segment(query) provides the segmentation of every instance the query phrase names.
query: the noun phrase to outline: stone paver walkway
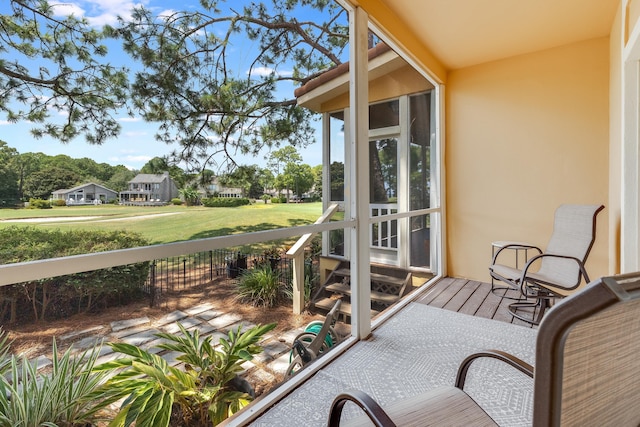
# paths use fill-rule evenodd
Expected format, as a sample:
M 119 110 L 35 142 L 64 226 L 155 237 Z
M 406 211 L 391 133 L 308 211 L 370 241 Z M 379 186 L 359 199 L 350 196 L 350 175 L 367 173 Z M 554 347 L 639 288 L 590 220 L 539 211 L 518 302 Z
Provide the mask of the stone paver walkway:
M 220 337 L 226 336 L 231 329 L 236 329 L 241 325 L 244 330 L 255 325 L 243 320 L 241 316 L 219 310 L 210 303 L 203 303 L 184 310 L 176 310 L 154 321 L 144 317 L 112 322 L 108 325 L 75 331 L 58 338 L 60 342 L 71 345 L 73 351 L 79 353 L 103 343 L 97 363 L 103 363 L 123 356 L 110 348 L 106 342 L 123 342 L 137 346 L 152 353 L 160 354 L 170 365 L 175 366 L 181 363 L 175 359 L 180 354 L 155 347 L 163 341 L 155 335 L 160 332 L 173 333 L 179 332 L 178 322 L 189 331 L 198 330 L 201 336 L 213 336 L 213 342 L 218 343 Z M 251 361 L 244 364 L 244 375 L 257 390 L 269 388 L 282 380 L 289 363 L 289 354 L 293 340 L 305 328 L 300 328 L 277 336 L 271 333 L 267 334 L 260 343 L 264 350 Z M 34 359 L 39 369 L 43 369 L 51 365 L 51 355 L 41 355 Z

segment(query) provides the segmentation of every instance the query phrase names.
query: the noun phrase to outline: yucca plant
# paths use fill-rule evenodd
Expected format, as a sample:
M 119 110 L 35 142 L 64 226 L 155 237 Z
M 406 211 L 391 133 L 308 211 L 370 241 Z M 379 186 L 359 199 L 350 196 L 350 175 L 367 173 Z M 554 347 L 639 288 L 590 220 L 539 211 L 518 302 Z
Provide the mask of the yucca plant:
M 274 324 L 253 327 L 243 332 L 240 326 L 219 341 L 219 348 L 215 348 L 211 336 L 201 337 L 198 331 L 190 332 L 179 324 L 180 334 L 159 333 L 155 335 L 167 341 L 156 347 L 182 353 L 176 359 L 184 363 L 184 368 L 170 366 L 162 357 L 125 343 L 114 343 L 108 344 L 116 351 L 126 356 L 96 367 L 98 371 L 118 371 L 104 386 L 101 392 L 107 394 L 109 403 L 124 398 L 118 416 L 110 423 L 110 427 L 127 427 L 135 423 L 135 427 L 163 427 L 173 425 L 198 427 L 216 425 L 248 404 L 253 399 L 250 394 L 235 387 L 238 373 L 242 371 L 241 365 L 263 350 L 257 343 L 264 334 L 274 328 Z
M 284 292 L 280 282 L 280 275 L 276 270 L 272 269 L 269 263 L 265 263 L 251 270 L 245 270 L 240 277 L 237 287 L 238 293 L 238 298 L 243 301 L 248 302 L 256 306 L 271 307 L 275 306 L 282 297 Z
M 62 356 L 58 356 L 56 343 L 54 339 L 52 348 L 53 354 L 51 372 L 44 374 L 38 372 L 34 363 L 23 357 L 12 356 L 9 360 L 9 366 L 6 374 L 0 377 L 0 426 L 5 427 L 58 426 L 80 426 L 91 425 L 97 419 L 98 413 L 107 405 L 95 391 L 106 381 L 106 373 L 92 371 L 100 351 L 100 346 L 79 355 L 72 355 L 70 348 Z
M 8 337 L 3 329 L 0 326 L 0 376 L 4 374 L 7 369 L 9 368 L 11 360 L 9 352 L 10 350 L 10 342 L 8 341 Z

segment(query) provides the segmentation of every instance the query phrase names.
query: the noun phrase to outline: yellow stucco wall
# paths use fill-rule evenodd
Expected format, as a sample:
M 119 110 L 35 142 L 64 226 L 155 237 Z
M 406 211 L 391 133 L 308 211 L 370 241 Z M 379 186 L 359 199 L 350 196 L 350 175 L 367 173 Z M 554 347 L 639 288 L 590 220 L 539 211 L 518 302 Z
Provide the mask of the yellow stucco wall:
M 622 88 L 621 73 L 622 39 L 623 30 L 621 12 L 621 7 L 619 7 L 610 37 L 610 71 L 609 75 L 610 83 L 610 124 L 609 167 L 609 201 L 608 205 L 609 221 L 608 227 L 609 249 L 609 273 L 619 273 L 620 269 L 621 243 L 620 237 L 621 217 L 621 194 L 622 180 L 621 176 L 622 130 L 620 125 L 622 121 L 622 102 L 621 98 Z
M 492 240 L 517 240 L 545 246 L 551 233 L 555 208 L 562 203 L 608 204 L 609 166 L 609 38 L 603 38 L 449 72 L 446 88 L 446 199 L 447 207 L 448 275 L 487 281 Z M 608 210 L 604 209 L 598 218 L 597 239 L 587 265 L 589 273 L 595 278 L 608 272 Z

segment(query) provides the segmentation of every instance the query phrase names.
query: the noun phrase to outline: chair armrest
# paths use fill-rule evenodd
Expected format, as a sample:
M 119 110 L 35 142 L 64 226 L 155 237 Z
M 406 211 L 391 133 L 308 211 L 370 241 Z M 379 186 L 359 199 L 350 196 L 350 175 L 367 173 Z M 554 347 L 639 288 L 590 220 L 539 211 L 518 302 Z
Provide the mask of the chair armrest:
M 504 362 L 522 372 L 532 378 L 533 378 L 534 369 L 533 366 L 510 354 L 499 350 L 488 350 L 481 352 L 472 354 L 463 360 L 459 367 L 456 379 L 455 386 L 460 389 L 463 389 L 467 374 L 472 362 L 480 358 L 488 357 L 496 359 Z
M 357 390 L 352 390 L 339 394 L 334 400 L 330 409 L 328 427 L 339 427 L 341 416 L 344 405 L 349 401 L 354 403 L 362 409 L 376 427 L 396 427 L 396 425 L 374 399 L 364 392 Z
M 531 265 L 535 262 L 541 259 L 546 257 L 555 258 L 560 258 L 575 261 L 578 266 L 580 273 L 584 278 L 587 283 L 591 282 L 586 271 L 583 261 L 575 257 L 557 254 L 547 253 L 542 253 L 531 258 L 527 263 L 522 271 L 522 273 L 520 281 L 521 291 L 524 296 L 528 295 L 526 291 L 527 283 L 527 273 Z M 543 282 L 545 283 L 562 288 L 573 289 L 550 282 Z M 580 283 L 581 279 L 579 275 L 578 280 L 575 286 L 576 288 Z M 535 282 L 535 278 L 530 281 Z

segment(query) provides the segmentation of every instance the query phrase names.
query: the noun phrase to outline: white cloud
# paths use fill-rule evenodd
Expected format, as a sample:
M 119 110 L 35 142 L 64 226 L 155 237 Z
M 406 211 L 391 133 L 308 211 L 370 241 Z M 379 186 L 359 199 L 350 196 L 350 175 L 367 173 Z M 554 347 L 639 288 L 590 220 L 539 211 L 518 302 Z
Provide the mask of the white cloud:
M 152 157 L 147 155 L 138 155 L 136 156 L 130 155 L 126 156 L 124 156 L 121 160 L 129 162 L 145 162 L 145 163 L 152 159 Z
M 117 21 L 117 17 L 120 16 L 127 20 L 131 18 L 131 10 L 135 7 L 148 3 L 148 0 L 137 2 L 126 0 L 78 0 L 66 2 L 54 1 L 50 3 L 54 8 L 54 14 L 59 17 L 64 16 L 73 15 L 77 17 L 85 17 L 92 26 L 114 25 Z
M 11 123 L 9 121 L 5 120 L 0 120 L 0 126 L 5 125 L 10 125 Z
M 49 3 L 52 8 L 55 17 L 60 17 L 72 15 L 79 18 L 84 16 L 85 12 L 83 8 L 78 5 L 73 3 L 53 1 Z
M 290 76 L 294 73 L 291 71 L 278 71 L 272 68 L 268 67 L 256 67 L 249 70 L 245 73 L 254 76 L 269 76 L 275 73 L 276 75 L 285 77 Z
M 172 9 L 166 9 L 159 13 L 158 12 L 158 17 L 165 19 L 169 18 L 170 17 L 176 13 L 176 10 Z

